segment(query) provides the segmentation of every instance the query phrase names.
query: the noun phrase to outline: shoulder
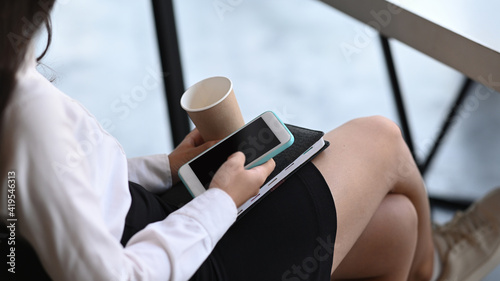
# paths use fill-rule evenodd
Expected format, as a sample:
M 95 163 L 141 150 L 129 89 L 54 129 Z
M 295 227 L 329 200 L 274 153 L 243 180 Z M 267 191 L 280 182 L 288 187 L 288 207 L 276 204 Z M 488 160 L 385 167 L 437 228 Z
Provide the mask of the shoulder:
M 59 119 L 61 114 L 64 114 L 65 105 L 67 97 L 62 93 L 41 75 L 34 72 L 26 75 L 19 79 L 10 101 L 4 113 L 4 121 L 13 123 L 6 123 L 6 127 L 14 130 L 21 126 L 20 128 L 33 127 L 33 129 L 42 128 L 50 124 L 54 121 Z
M 6 147 L 11 147 L 10 153 L 17 154 L 24 151 L 27 157 L 32 157 L 41 153 L 48 148 L 52 148 L 58 145 L 65 140 L 71 139 L 73 122 L 68 116 L 67 99 L 62 93 L 40 74 L 32 73 L 28 75 L 23 75 L 22 79 L 18 81 L 12 97 L 3 114 L 2 119 L 2 150 Z
M 30 73 L 22 76 L 19 80 L 12 97 L 4 113 L 3 120 L 8 134 L 13 133 L 20 137 L 27 139 L 35 139 L 39 141 L 46 139 L 62 138 L 73 137 L 77 139 L 81 138 L 82 132 L 86 134 L 90 131 L 99 131 L 99 135 L 103 135 L 104 131 L 95 118 L 79 103 L 62 92 L 43 76 L 33 69 Z

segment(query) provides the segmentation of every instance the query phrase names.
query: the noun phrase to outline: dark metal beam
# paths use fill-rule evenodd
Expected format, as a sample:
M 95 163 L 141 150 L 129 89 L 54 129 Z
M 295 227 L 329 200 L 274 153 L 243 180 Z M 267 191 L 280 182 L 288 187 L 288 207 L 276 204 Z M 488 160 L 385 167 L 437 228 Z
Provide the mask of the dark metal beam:
M 190 126 L 187 113 L 180 107 L 180 99 L 185 89 L 184 85 L 177 34 L 172 0 L 152 0 L 157 36 L 159 50 L 163 73 L 163 77 L 165 88 L 165 95 L 169 114 L 173 143 L 176 147 L 190 131 Z
M 442 142 L 446 134 L 451 126 L 455 121 L 455 117 L 461 105 L 465 99 L 470 88 L 472 84 L 472 79 L 466 78 L 457 97 L 456 98 L 454 103 L 440 129 L 438 136 L 434 142 L 433 146 L 430 150 L 426 158 L 420 167 L 420 172 L 424 175 L 428 169 L 434 158 L 436 153 Z
M 473 202 L 474 201 L 469 199 L 449 198 L 442 198 L 434 196 L 430 196 L 429 199 L 430 204 L 433 209 L 435 208 L 446 209 L 453 211 L 458 210 L 466 210 Z
M 393 94 L 396 105 L 397 110 L 403 136 L 416 162 L 417 160 L 412 137 L 411 132 L 407 118 L 407 115 L 403 99 L 402 94 L 398 80 L 396 71 L 388 39 L 383 35 L 379 34 L 380 39 L 389 76 Z

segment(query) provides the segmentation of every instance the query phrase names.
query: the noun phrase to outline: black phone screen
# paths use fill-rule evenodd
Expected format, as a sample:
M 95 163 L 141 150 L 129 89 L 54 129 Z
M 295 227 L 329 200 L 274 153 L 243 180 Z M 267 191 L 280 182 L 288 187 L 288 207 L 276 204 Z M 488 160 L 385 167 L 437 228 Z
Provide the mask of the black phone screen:
M 189 165 L 204 187 L 208 189 L 210 183 L 217 170 L 227 159 L 231 155 L 236 151 L 240 151 L 244 153 L 246 158 L 245 162 L 245 166 L 281 143 L 263 119 L 259 117 L 245 127 L 194 160 Z

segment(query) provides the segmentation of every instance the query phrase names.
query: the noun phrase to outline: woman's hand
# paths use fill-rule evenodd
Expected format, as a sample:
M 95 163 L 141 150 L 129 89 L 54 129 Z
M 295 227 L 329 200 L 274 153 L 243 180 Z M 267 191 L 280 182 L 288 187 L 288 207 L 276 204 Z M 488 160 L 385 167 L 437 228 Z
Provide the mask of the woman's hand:
M 172 176 L 173 185 L 179 181 L 178 172 L 179 168 L 186 163 L 210 147 L 214 145 L 217 141 L 211 141 L 205 142 L 197 129 L 196 128 L 188 134 L 184 139 L 169 155 L 169 159 Z
M 237 152 L 229 156 L 227 160 L 218 170 L 215 174 L 211 182 L 210 187 L 216 187 L 221 189 L 228 193 L 235 203 L 238 208 L 240 206 L 245 202 L 252 197 L 258 194 L 260 188 L 270 174 L 274 169 L 276 164 L 273 159 L 270 160 L 263 164 L 248 170 L 244 169 L 245 155 L 241 152 Z

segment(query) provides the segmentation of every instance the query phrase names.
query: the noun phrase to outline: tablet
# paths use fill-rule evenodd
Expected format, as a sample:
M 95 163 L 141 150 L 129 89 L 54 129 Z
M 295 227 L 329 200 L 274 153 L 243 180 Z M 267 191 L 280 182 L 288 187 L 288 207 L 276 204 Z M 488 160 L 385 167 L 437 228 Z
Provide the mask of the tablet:
M 204 192 L 208 188 L 213 177 L 221 165 L 226 161 L 229 156 L 238 151 L 244 152 L 246 158 L 245 163 L 245 168 L 251 168 L 264 163 L 284 150 L 293 144 L 294 138 L 288 129 L 278 117 L 272 111 L 267 111 L 262 114 L 204 152 L 180 168 L 178 173 L 180 178 L 194 198 Z

